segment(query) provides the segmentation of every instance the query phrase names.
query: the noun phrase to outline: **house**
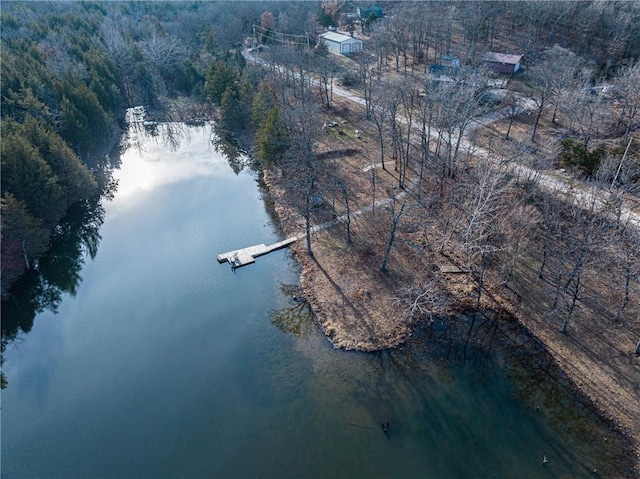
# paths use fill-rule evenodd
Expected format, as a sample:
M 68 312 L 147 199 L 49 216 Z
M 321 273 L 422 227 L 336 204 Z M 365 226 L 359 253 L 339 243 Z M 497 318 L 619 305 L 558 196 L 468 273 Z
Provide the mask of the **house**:
M 362 40 L 350 36 L 335 32 L 326 32 L 320 35 L 320 37 L 324 42 L 326 44 L 329 51 L 334 53 L 345 54 L 356 53 L 362 51 L 363 45 Z
M 365 21 L 370 18 L 378 19 L 379 18 L 383 18 L 384 14 L 382 6 L 373 6 L 368 8 L 362 7 L 357 7 L 357 12 L 361 20 Z
M 452 70 L 454 70 L 460 67 L 460 62 L 459 58 L 455 56 L 442 54 L 440 57 L 440 65 L 441 65 L 446 68 Z
M 488 68 L 498 73 L 504 73 L 511 74 L 517 72 L 520 68 L 523 55 L 488 52 L 484 55 L 482 60 Z
M 429 69 L 430 73 L 438 76 L 445 75 L 447 74 L 447 70 L 443 65 L 439 64 L 434 64 L 429 67 Z
M 443 76 L 447 75 L 452 76 L 457 72 L 460 67 L 460 61 L 458 57 L 452 55 L 448 55 L 442 54 L 440 57 L 440 63 L 431 65 L 429 69 L 431 74 L 437 76 Z

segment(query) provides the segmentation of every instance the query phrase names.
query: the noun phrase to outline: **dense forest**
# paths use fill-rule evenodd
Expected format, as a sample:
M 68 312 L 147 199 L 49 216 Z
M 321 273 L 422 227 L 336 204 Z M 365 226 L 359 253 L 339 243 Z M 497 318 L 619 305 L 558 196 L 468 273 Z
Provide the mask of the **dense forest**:
M 3 4 L 2 21 L 2 231 L 2 278 L 3 292 L 26 268 L 31 266 L 48 248 L 52 232 L 70 206 L 97 193 L 99 188 L 94 170 L 114 139 L 122 120 L 125 103 L 122 93 L 118 66 L 95 39 L 104 15 L 96 6 L 51 4 L 51 10 L 41 4 Z

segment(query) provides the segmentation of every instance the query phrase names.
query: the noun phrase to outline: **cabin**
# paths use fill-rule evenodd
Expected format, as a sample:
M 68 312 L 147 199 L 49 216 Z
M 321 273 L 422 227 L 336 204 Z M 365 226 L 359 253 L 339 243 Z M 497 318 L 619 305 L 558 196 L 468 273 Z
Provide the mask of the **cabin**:
M 324 42 L 330 52 L 347 55 L 353 53 L 362 52 L 363 44 L 362 40 L 350 36 L 335 32 L 325 32 L 319 36 Z
M 513 74 L 519 70 L 521 66 L 521 62 L 523 55 L 491 52 L 486 52 L 482 59 L 482 60 L 487 67 L 497 73 Z

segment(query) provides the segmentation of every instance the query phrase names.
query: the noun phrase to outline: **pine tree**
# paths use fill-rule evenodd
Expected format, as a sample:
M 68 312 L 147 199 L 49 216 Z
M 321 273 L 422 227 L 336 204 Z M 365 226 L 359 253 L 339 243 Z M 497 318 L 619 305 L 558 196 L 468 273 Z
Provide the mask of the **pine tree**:
M 212 66 L 209 72 L 206 76 L 205 88 L 205 92 L 209 100 L 216 105 L 221 105 L 223 96 L 227 88 L 234 86 L 238 80 L 236 73 L 228 66 L 223 62 L 218 62 Z
M 274 107 L 267 116 L 257 132 L 258 155 L 266 161 L 277 161 L 288 148 L 290 143 L 289 139 L 289 135 L 285 126 L 278 107 Z
M 260 86 L 256 94 L 253 98 L 251 124 L 257 131 L 263 124 L 269 114 L 276 105 L 274 94 L 270 87 L 263 83 Z

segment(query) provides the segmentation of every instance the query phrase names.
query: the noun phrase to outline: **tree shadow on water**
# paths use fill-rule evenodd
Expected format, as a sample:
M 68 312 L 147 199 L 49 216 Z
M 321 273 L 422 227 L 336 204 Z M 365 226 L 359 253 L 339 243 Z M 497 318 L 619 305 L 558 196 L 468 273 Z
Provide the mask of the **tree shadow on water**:
M 2 334 L 1 353 L 3 357 L 6 346 L 22 334 L 27 333 L 32 329 L 35 317 L 46 310 L 56 313 L 64 293 L 75 296 L 82 281 L 81 271 L 87 257 L 95 258 L 101 240 L 100 229 L 104 220 L 105 211 L 101 201 L 102 196 L 96 196 L 88 200 L 72 205 L 63 219 L 53 232 L 49 249 L 11 288 L 1 304 L 2 319 L 1 326 Z M 6 380 L 2 375 L 2 388 L 6 387 Z
M 309 304 L 302 294 L 300 287 L 296 285 L 291 285 L 283 284 L 281 287 L 282 292 L 292 300 L 294 304 L 270 312 L 271 323 L 283 332 L 289 334 L 303 338 L 307 338 L 313 330 L 313 324 L 314 316 Z

